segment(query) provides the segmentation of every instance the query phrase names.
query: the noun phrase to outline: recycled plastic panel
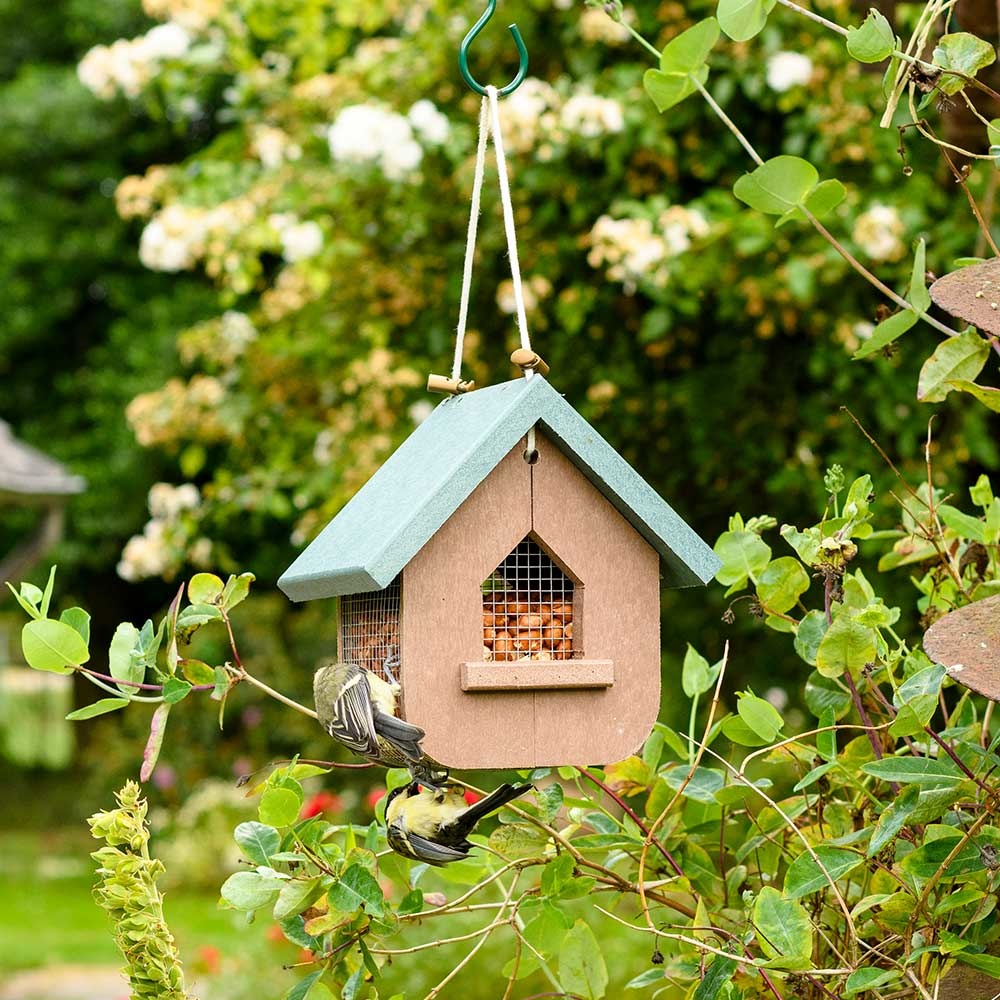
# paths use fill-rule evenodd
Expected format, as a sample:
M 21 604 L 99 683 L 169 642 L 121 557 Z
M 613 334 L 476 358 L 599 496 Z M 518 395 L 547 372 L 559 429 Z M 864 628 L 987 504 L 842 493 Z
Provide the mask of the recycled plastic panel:
M 408 564 L 403 575 L 402 655 L 406 665 L 405 718 L 427 730 L 422 746 L 436 761 L 453 768 L 500 768 L 599 763 L 622 759 L 634 751 L 650 732 L 659 706 L 659 555 L 542 432 L 537 434 L 538 462 L 529 466 L 522 457 L 524 441 L 517 442 L 504 459 Z M 502 671 L 517 664 L 483 662 L 482 582 L 529 532 L 574 581 L 574 621 L 580 628 L 581 684 L 594 684 L 593 661 L 600 661 L 605 679 L 610 666 L 611 687 L 539 689 L 531 670 L 524 671 L 527 685 L 513 690 L 462 690 L 463 667 L 468 664 Z M 576 662 L 570 659 L 552 665 L 562 675 Z

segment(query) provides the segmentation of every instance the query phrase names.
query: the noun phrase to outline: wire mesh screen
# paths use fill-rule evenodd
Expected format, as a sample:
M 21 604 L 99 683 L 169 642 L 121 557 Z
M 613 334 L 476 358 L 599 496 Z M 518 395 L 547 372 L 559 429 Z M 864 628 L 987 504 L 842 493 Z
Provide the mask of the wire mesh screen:
M 385 668 L 386 660 L 399 655 L 399 636 L 401 579 L 398 575 L 387 587 L 379 591 L 344 596 L 340 600 L 341 632 L 340 662 L 354 663 L 375 673 L 385 680 L 402 682 L 402 664 L 390 665 L 389 676 Z
M 573 583 L 555 564 L 539 545 L 526 537 L 483 584 L 483 639 L 485 660 L 503 662 L 526 660 L 565 660 L 573 657 Z

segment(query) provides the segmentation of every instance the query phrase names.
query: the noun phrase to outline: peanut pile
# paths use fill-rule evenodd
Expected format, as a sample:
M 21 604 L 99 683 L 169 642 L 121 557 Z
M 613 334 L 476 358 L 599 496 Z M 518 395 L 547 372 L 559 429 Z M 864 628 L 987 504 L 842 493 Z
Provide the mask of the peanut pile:
M 573 644 L 573 607 L 571 602 L 555 601 L 545 595 L 492 592 L 483 595 L 483 623 L 484 661 L 566 660 L 572 658 Z
M 345 653 L 346 659 L 384 678 L 382 667 L 384 662 L 394 648 L 398 650 L 399 644 L 399 614 L 392 610 L 371 610 L 350 617 L 351 627 L 345 630 Z

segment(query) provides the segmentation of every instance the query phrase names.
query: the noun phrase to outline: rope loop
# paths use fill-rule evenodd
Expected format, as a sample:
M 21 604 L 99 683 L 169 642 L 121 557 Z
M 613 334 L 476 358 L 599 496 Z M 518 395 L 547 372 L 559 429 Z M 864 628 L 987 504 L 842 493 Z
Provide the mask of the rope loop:
M 531 350 L 520 270 L 509 180 L 500 119 L 497 87 L 487 85 L 481 106 L 479 125 L 479 137 L 471 202 L 456 341 L 452 372 L 452 380 L 460 380 L 464 342 L 467 325 L 473 266 L 481 203 L 481 197 L 485 168 L 485 156 L 488 139 L 492 135 L 496 156 L 498 175 L 519 334 L 522 349 Z M 526 381 L 535 374 L 530 368 L 524 371 Z

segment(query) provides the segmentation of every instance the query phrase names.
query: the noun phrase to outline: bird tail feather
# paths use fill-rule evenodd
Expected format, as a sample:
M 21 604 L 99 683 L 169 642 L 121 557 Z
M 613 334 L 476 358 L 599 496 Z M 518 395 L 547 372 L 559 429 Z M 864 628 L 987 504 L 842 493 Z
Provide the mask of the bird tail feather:
M 410 759 L 417 761 L 424 755 L 418 743 L 426 736 L 424 730 L 408 722 L 382 712 L 376 712 L 374 716 L 374 725 L 375 731 L 396 746 Z
M 513 786 L 506 782 L 484 798 L 475 803 L 462 813 L 459 823 L 463 837 L 471 831 L 479 820 L 533 788 L 531 784 Z

